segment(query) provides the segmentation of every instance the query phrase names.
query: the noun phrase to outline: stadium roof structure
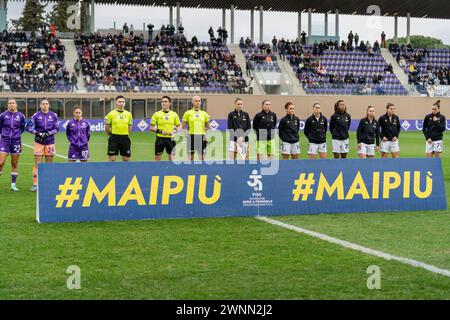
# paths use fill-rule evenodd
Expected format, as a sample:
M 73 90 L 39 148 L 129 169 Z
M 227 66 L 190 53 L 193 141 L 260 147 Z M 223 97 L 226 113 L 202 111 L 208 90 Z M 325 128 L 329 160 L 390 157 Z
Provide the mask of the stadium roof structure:
M 411 17 L 422 18 L 450 19 L 450 1 L 434 0 L 93 0 L 96 4 L 140 6 L 176 7 L 178 2 L 182 8 L 220 9 L 229 9 L 233 4 L 236 10 L 258 10 L 262 5 L 265 11 L 290 12 L 306 12 L 309 8 L 313 8 L 313 13 L 333 13 L 337 8 L 340 14 L 349 15 L 371 15 L 375 13 L 371 10 L 374 5 L 380 7 L 382 16 L 393 16 L 406 17 L 409 12 Z M 55 0 L 49 0 L 49 2 L 58 2 Z M 83 0 L 86 2 L 91 2 L 91 0 Z M 23 0 L 13 0 L 16 1 L 25 1 Z

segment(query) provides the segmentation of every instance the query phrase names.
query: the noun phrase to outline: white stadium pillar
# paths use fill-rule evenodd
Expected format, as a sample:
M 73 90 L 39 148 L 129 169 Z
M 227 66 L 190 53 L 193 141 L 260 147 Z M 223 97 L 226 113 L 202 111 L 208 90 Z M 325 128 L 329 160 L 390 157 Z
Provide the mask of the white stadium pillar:
M 250 11 L 250 37 L 252 41 L 253 43 L 254 41 L 254 11 L 252 8 Z
M 263 22 L 264 16 L 264 9 L 262 5 L 261 5 L 259 9 L 260 11 L 260 43 L 263 43 L 264 41 L 264 20 Z
M 312 27 L 312 10 L 310 7 L 308 10 L 308 38 L 307 43 L 310 44 L 311 44 Z
M 409 11 L 407 14 L 407 44 L 410 44 L 410 40 L 411 18 L 411 14 Z
M 301 37 L 302 29 L 301 30 L 302 18 L 302 12 L 298 12 L 298 20 L 297 37 L 300 41 Z
M 395 16 L 394 19 L 394 40 L 397 41 L 398 39 L 398 16 Z
M 335 36 L 339 38 L 339 11 L 337 8 L 335 11 Z
M 234 30 L 235 26 L 234 23 L 234 14 L 235 6 L 232 4 L 230 7 L 230 40 L 231 44 L 234 44 Z
M 222 10 L 222 29 L 226 29 L 226 10 L 224 7 Z

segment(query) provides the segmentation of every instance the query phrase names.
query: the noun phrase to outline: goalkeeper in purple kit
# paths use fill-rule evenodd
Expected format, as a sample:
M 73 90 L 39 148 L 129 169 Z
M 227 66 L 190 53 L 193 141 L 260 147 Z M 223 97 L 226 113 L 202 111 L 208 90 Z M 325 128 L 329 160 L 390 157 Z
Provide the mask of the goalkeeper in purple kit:
M 73 162 L 77 161 L 86 162 L 89 160 L 89 153 L 88 142 L 90 138 L 90 123 L 82 118 L 82 109 L 78 106 L 74 106 L 73 112 L 74 118 L 67 124 L 66 131 L 66 135 L 68 140 L 70 144 L 68 152 L 68 158 L 69 162 Z

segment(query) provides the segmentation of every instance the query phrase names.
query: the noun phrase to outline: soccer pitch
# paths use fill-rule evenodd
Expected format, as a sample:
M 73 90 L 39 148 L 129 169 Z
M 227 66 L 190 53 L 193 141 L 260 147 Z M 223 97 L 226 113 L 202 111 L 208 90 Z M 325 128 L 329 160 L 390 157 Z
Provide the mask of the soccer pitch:
M 51 224 L 38 224 L 35 220 L 35 194 L 30 192 L 33 161 L 32 148 L 24 147 L 19 168 L 18 193 L 9 192 L 10 178 L 10 163 L 6 164 L 0 179 L 0 299 L 450 299 L 450 277 L 356 251 L 252 218 L 230 218 Z M 276 220 L 396 256 L 413 259 L 443 269 L 450 270 L 450 212 L 398 212 L 394 213 L 364 213 L 277 217 Z M 153 161 L 154 135 L 147 132 L 132 134 L 132 161 Z M 401 157 L 424 157 L 424 138 L 421 132 L 402 132 L 400 139 Z M 91 138 L 91 161 L 106 161 L 106 134 L 95 133 Z M 66 285 L 67 277 L 66 269 L 74 264 L 81 269 L 81 290 L 69 290 Z M 381 289 L 367 289 L 368 266 L 378 266 L 381 271 Z M 444 152 L 443 164 L 447 197 L 450 193 L 450 152 L 447 148 Z M 57 136 L 57 153 L 67 157 L 68 144 L 63 133 Z M 350 157 L 356 157 L 356 138 L 352 132 Z M 301 133 L 302 159 L 306 158 L 306 139 Z M 32 146 L 32 135 L 25 133 L 23 143 Z M 329 137 L 328 150 L 331 158 L 331 137 Z M 55 157 L 56 162 L 66 162 L 63 158 Z M 450 141 L 450 134 L 446 134 L 443 141 Z

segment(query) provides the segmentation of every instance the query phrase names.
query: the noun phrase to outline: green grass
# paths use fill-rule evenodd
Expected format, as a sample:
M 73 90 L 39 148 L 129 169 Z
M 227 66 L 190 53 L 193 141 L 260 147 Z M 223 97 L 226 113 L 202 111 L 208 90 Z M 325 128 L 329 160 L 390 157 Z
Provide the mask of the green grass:
M 49 224 L 39 225 L 35 220 L 35 195 L 29 191 L 31 185 L 32 149 L 24 148 L 18 181 L 19 193 L 9 192 L 9 162 L 5 167 L 0 183 L 0 299 L 265 299 L 450 299 L 450 278 L 398 263 L 370 256 L 249 218 L 169 220 L 89 223 Z M 446 212 L 400 212 L 396 213 L 365 213 L 334 215 L 289 216 L 276 219 L 375 249 L 429 263 L 441 268 L 450 269 L 450 214 Z M 420 133 L 402 133 L 400 144 L 402 157 L 424 157 L 424 139 Z M 133 134 L 133 160 L 149 161 L 153 159 L 153 136 L 146 134 Z M 104 161 L 106 157 L 106 137 L 102 134 L 94 134 L 91 140 L 91 161 Z M 74 264 L 81 268 L 81 290 L 67 290 L 65 268 Z M 366 270 L 371 264 L 381 267 L 381 290 L 369 290 L 366 285 L 367 277 Z M 443 161 L 447 193 L 450 189 L 450 159 L 446 150 Z M 68 145 L 60 134 L 57 144 L 57 153 L 66 155 Z M 24 135 L 24 143 L 32 144 L 31 134 Z M 353 135 L 351 157 L 355 157 L 355 140 Z M 306 144 L 302 138 L 302 158 L 305 158 Z M 55 161 L 66 161 L 57 157 Z

